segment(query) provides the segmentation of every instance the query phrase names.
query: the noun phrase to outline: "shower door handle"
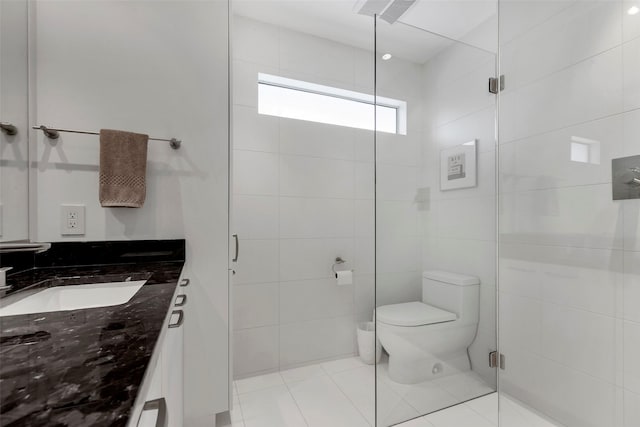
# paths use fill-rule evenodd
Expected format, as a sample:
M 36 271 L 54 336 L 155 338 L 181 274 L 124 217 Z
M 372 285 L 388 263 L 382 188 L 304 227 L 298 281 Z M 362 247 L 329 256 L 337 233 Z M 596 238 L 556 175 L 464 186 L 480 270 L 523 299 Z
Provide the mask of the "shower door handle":
M 233 234 L 233 235 L 235 242 L 235 254 L 233 259 L 232 260 L 233 262 L 237 262 L 239 257 L 239 243 L 238 236 L 237 234 Z

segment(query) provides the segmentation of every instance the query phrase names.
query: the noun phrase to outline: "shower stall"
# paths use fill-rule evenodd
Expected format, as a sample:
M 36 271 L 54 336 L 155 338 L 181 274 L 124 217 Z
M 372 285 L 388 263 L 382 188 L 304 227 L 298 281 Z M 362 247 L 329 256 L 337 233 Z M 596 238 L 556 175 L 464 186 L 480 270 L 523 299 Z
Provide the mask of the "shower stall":
M 634 181 L 640 174 L 640 72 L 640 4 L 629 0 L 325 1 L 233 0 L 231 21 L 232 71 L 232 220 L 242 251 L 231 288 L 234 386 L 230 426 L 392 426 L 411 420 L 406 426 L 629 427 L 640 425 L 640 191 Z

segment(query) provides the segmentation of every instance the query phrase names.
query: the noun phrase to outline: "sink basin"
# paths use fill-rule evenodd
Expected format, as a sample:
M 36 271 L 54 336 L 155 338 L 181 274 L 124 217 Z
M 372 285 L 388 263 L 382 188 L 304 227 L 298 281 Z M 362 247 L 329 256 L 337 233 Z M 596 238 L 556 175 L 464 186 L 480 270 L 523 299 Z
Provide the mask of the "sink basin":
M 6 316 L 74 310 L 91 308 L 113 306 L 127 303 L 144 284 L 146 280 L 134 281 L 59 286 L 47 288 L 0 308 L 0 317 Z

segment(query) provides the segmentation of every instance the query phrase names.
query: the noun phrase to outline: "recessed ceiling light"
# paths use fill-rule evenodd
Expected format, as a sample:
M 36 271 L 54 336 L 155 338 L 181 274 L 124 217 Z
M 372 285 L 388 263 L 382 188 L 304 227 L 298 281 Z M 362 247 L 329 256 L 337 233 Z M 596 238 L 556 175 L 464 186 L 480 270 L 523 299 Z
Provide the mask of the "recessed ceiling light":
M 387 54 L 382 55 L 382 59 L 386 61 L 387 60 L 391 59 L 392 57 L 393 56 L 389 53 L 385 53 Z
M 627 12 L 630 15 L 634 15 L 638 14 L 639 11 L 640 13 L 640 9 L 639 7 L 634 5 L 635 6 L 630 7 Z

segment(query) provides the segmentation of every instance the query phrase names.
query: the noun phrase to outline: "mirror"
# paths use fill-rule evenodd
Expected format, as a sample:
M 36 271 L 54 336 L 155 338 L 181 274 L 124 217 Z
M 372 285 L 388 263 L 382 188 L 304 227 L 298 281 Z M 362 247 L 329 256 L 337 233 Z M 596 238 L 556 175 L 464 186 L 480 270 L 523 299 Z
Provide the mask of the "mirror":
M 0 241 L 4 242 L 25 240 L 29 238 L 28 147 L 28 25 L 27 0 L 13 0 L 11 1 L 0 1 Z

